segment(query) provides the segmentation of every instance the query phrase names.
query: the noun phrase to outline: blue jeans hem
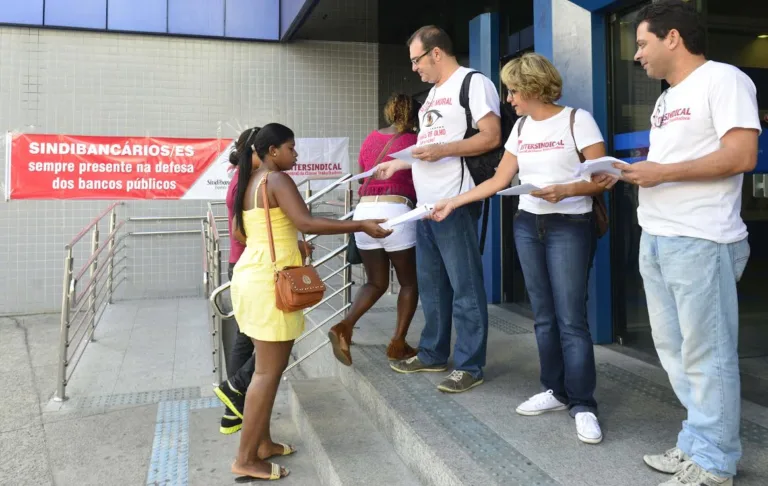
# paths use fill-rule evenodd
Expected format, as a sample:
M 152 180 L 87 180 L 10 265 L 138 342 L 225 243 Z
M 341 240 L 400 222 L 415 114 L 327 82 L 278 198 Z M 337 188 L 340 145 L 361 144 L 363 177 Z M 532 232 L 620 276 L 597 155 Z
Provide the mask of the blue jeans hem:
M 576 414 L 585 412 L 589 413 L 593 413 L 597 417 L 598 415 L 597 408 L 584 405 L 574 405 L 570 407 L 569 413 L 572 418 L 575 418 Z

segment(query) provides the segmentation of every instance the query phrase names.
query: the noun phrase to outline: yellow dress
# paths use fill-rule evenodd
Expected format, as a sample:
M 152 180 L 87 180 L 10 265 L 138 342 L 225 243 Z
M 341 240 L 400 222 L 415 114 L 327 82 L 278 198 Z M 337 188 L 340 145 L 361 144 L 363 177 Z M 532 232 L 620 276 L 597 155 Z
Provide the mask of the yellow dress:
M 288 341 L 295 340 L 303 333 L 305 325 L 303 311 L 285 313 L 276 307 L 274 270 L 271 260 L 264 208 L 255 207 L 251 210 L 243 211 L 243 221 L 247 236 L 246 247 L 234 269 L 230 290 L 234 313 L 241 332 L 250 337 L 262 341 Z M 274 242 L 277 268 L 302 265 L 302 259 L 297 242 L 297 229 L 280 208 L 271 208 L 270 213 Z

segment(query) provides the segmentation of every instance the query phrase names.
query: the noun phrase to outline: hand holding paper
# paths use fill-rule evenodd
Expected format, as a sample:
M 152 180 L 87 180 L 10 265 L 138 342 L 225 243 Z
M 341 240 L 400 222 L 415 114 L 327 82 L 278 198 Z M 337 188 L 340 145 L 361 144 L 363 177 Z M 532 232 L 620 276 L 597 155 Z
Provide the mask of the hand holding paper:
M 598 159 L 588 160 L 581 164 L 575 175 L 586 181 L 591 181 L 592 174 L 608 174 L 620 180 L 622 174 L 620 169 L 615 168 L 613 164 L 629 165 L 625 161 L 607 156 Z
M 365 178 L 373 176 L 376 171 L 376 167 L 374 167 L 374 168 L 356 175 L 350 178 L 347 182 L 351 182 Z
M 381 224 L 381 228 L 390 229 L 396 226 L 410 222 L 424 219 L 429 216 L 434 208 L 434 205 L 430 204 L 426 204 L 417 207 L 409 212 L 395 218 L 393 218 Z

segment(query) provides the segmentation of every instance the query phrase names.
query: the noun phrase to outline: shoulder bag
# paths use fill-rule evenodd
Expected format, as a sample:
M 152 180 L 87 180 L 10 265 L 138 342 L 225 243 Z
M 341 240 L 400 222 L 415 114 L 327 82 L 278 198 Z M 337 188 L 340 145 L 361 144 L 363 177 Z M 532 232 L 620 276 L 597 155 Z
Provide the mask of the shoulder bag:
M 263 204 L 266 220 L 267 232 L 269 241 L 270 253 L 274 271 L 275 283 L 276 307 L 283 312 L 294 312 L 308 308 L 320 302 L 327 288 L 309 259 L 309 264 L 295 267 L 287 267 L 277 270 L 274 244 L 267 191 L 268 172 L 261 181 L 263 196 Z

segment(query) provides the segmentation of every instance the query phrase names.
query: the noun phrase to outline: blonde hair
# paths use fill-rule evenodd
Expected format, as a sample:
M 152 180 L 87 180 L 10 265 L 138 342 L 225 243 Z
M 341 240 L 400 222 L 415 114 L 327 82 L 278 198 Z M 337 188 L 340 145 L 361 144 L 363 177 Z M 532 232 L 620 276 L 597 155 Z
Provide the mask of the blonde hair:
M 520 93 L 524 99 L 536 99 L 544 103 L 553 103 L 560 99 L 562 92 L 562 79 L 559 73 L 552 63 L 544 56 L 534 53 L 527 53 L 522 56 L 509 61 L 503 68 L 500 75 L 503 83 L 508 87 Z

